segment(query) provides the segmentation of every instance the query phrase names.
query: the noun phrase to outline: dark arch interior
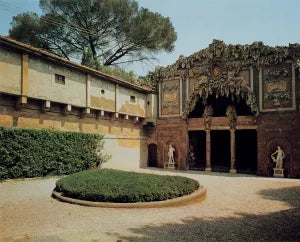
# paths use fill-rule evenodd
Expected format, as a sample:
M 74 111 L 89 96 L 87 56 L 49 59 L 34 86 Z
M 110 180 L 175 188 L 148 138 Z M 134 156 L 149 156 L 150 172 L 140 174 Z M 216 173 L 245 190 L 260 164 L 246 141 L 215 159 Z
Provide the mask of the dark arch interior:
M 236 109 L 238 117 L 239 116 L 248 116 L 252 115 L 251 109 L 249 107 L 246 103 L 246 99 L 234 97 L 232 100 L 232 97 L 220 96 L 217 99 L 215 95 L 210 95 L 207 100 L 207 105 L 212 105 L 212 106 L 214 113 L 213 117 L 221 117 L 226 116 L 226 110 L 229 105 L 234 105 Z M 201 118 L 203 114 L 205 106 L 203 102 L 202 98 L 199 98 L 198 102 L 197 102 L 193 111 L 189 114 L 189 118 Z

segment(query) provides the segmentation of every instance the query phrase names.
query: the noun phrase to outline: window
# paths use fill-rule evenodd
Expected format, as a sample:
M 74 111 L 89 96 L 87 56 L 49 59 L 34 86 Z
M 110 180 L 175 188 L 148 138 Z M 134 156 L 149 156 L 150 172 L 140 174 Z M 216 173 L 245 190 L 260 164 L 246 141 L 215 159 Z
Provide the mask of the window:
M 130 96 L 130 101 L 134 103 L 135 103 L 136 99 L 135 96 Z
M 60 75 L 56 74 L 55 75 L 55 83 L 56 83 L 60 84 L 65 85 L 65 76 Z
M 106 94 L 105 93 L 104 89 L 102 89 L 101 92 L 102 95 Z

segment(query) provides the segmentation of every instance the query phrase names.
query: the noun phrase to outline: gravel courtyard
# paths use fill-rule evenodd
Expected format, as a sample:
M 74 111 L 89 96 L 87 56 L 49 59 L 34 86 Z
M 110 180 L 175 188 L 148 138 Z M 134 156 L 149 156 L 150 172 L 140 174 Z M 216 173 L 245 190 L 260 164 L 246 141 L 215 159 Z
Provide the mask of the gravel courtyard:
M 0 241 L 105 241 L 215 241 L 255 241 L 259 240 L 274 241 L 300 241 L 300 180 L 288 179 L 266 178 L 243 175 L 230 175 L 225 173 L 183 172 L 170 172 L 158 169 L 140 169 L 141 172 L 160 174 L 173 174 L 185 176 L 198 180 L 202 186 L 207 187 L 207 197 L 205 201 L 187 206 L 171 208 L 139 209 L 129 209 L 95 208 L 69 204 L 57 201 L 50 196 L 57 178 L 27 180 L 23 181 L 9 181 L 0 183 Z

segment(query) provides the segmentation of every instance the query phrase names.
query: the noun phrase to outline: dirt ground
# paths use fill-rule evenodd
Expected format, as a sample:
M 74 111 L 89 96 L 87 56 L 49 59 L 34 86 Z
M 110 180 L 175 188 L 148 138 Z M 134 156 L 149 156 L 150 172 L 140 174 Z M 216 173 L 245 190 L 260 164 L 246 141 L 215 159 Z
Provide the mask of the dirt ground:
M 198 180 L 207 190 L 207 197 L 205 201 L 187 206 L 171 208 L 133 209 L 96 208 L 64 203 L 50 197 L 57 178 L 37 179 L 18 181 L 8 181 L 0 183 L 0 241 L 94 241 L 166 241 L 255 241 L 259 240 L 274 241 L 300 241 L 300 180 L 290 179 L 266 178 L 236 174 L 195 172 L 189 171 L 184 172 L 155 169 L 142 169 L 138 171 L 159 174 L 182 175 Z

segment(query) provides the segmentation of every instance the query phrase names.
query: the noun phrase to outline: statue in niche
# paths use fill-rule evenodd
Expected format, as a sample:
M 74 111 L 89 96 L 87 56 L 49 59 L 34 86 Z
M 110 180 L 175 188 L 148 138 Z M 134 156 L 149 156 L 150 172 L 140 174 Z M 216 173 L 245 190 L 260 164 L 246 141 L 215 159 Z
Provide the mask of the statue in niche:
M 211 105 L 208 105 L 207 107 L 206 105 L 203 113 L 203 116 L 206 128 L 209 128 L 211 124 L 213 115 L 213 109 Z
M 285 154 L 283 150 L 282 150 L 280 146 L 277 146 L 277 150 L 272 154 L 271 155 L 272 160 L 276 163 L 276 169 L 283 169 L 283 159 L 285 158 Z M 276 158 L 275 156 L 276 154 Z
M 170 143 L 168 150 L 168 159 L 167 168 L 170 169 L 175 169 L 175 164 L 174 155 L 175 149 Z
M 174 155 L 175 149 L 170 143 L 168 151 L 168 159 L 169 157 L 168 163 L 170 164 L 174 164 L 175 163 L 174 159 Z

